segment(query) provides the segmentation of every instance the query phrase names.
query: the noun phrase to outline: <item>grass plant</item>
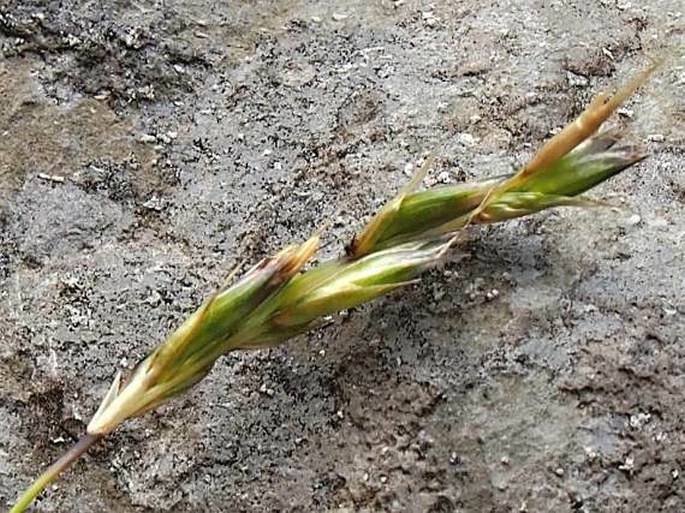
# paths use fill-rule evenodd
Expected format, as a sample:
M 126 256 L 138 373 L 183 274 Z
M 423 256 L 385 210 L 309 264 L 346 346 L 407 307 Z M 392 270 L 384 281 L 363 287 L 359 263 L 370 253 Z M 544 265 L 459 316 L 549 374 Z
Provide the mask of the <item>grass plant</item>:
M 558 206 L 591 206 L 599 203 L 582 196 L 586 192 L 642 159 L 644 155 L 632 146 L 623 144 L 619 131 L 598 132 L 602 123 L 654 72 L 654 64 L 613 95 L 601 93 L 582 114 L 544 145 L 520 171 L 509 176 L 415 192 L 429 168 L 429 161 L 402 191 L 375 215 L 340 257 L 303 270 L 319 248 L 319 234 L 302 243 L 291 246 L 260 262 L 234 283 L 221 289 L 211 297 L 159 346 L 140 362 L 125 380 L 118 374 L 80 441 L 32 484 L 19 498 L 10 513 L 19 513 L 26 510 L 39 493 L 94 444 L 128 419 L 143 414 L 187 390 L 204 378 L 220 356 L 234 350 L 270 347 L 281 343 L 310 329 L 321 317 L 365 303 L 413 282 L 425 268 L 435 264 L 455 241 L 457 234 L 467 226 L 502 222 Z

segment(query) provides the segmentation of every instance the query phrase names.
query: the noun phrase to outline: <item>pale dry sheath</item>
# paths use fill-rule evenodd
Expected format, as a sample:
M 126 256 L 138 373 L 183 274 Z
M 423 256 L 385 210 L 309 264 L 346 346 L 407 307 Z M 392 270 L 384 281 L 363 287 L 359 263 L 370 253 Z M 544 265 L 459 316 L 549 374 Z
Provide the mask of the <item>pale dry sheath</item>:
M 302 271 L 318 249 L 319 235 L 262 261 L 236 282 L 213 295 L 155 350 L 138 364 L 124 382 L 119 373 L 87 428 L 87 434 L 73 449 L 51 467 L 21 496 L 11 512 L 23 512 L 43 489 L 94 443 L 128 419 L 154 408 L 190 388 L 206 375 L 220 356 L 232 350 L 273 346 L 308 330 L 317 319 L 366 302 L 412 282 L 422 270 L 436 262 L 452 244 L 458 231 L 469 225 L 501 222 L 558 206 L 585 206 L 598 204 L 580 195 L 643 158 L 642 154 L 631 146 L 621 144 L 619 133 L 612 131 L 596 134 L 600 126 L 622 102 L 642 84 L 653 70 L 653 65 L 614 95 L 600 94 L 581 115 L 547 143 L 522 170 L 511 176 L 415 192 L 427 171 L 428 163 L 404 190 L 378 213 L 348 247 L 344 256 Z

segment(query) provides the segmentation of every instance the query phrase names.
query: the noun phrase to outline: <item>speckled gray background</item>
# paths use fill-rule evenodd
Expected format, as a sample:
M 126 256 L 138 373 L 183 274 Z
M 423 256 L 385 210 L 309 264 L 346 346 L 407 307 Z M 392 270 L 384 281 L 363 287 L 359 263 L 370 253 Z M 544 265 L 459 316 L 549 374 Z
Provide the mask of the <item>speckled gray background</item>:
M 436 154 L 436 165 L 425 184 L 448 183 L 507 172 L 530 156 L 539 142 L 578 113 L 595 92 L 626 80 L 653 57 L 670 58 L 662 70 L 616 119 L 652 154 L 648 160 L 596 191 L 624 209 L 558 210 L 501 226 L 472 231 L 441 268 L 428 272 L 423 283 L 351 312 L 310 335 L 273 350 L 229 355 L 191 394 L 125 426 L 89 455 L 37 504 L 40 512 L 392 511 L 396 512 L 685 511 L 684 180 L 685 102 L 683 4 L 679 1 L 283 1 L 7 1 L 0 2 L 0 281 L 0 504 L 6 504 L 82 432 L 117 369 L 128 369 L 198 305 L 244 258 L 248 264 L 331 223 L 324 254 L 335 254 L 369 215 L 404 184 L 424 154 Z

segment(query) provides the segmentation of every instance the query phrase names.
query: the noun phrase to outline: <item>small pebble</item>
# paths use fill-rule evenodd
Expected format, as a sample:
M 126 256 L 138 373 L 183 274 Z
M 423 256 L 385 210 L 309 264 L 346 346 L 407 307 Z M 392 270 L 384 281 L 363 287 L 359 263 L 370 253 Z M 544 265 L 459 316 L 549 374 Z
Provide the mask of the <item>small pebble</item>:
M 628 220 L 628 224 L 632 226 L 635 226 L 640 224 L 642 220 L 641 221 L 641 216 L 637 214 L 633 214 Z
M 641 429 L 646 424 L 648 424 L 651 418 L 651 414 L 641 412 L 636 415 L 631 415 L 629 422 L 630 427 L 634 429 Z
M 625 461 L 622 465 L 619 465 L 619 470 L 628 471 L 626 472 L 632 473 L 634 469 L 634 457 L 632 456 L 628 456 Z
M 587 77 L 573 73 L 569 72 L 567 74 L 567 78 L 569 85 L 577 87 L 584 87 L 588 85 L 589 81 Z
M 476 143 L 476 139 L 475 138 L 472 134 L 468 133 L 461 133 L 459 134 L 458 135 L 458 141 L 463 144 L 467 146 L 472 146 Z
M 499 292 L 498 289 L 492 289 L 492 290 L 486 293 L 486 298 L 489 302 L 490 301 L 498 297 L 499 296 Z
M 155 135 L 149 134 L 143 134 L 139 137 L 139 141 L 143 143 L 153 143 L 157 141 L 157 139 Z
M 586 456 L 589 461 L 592 461 L 597 458 L 598 455 L 593 448 L 588 446 L 584 448 Z
M 45 180 L 59 183 L 63 183 L 65 182 L 65 178 L 61 176 L 57 175 L 51 175 L 44 173 L 38 173 L 38 178 Z

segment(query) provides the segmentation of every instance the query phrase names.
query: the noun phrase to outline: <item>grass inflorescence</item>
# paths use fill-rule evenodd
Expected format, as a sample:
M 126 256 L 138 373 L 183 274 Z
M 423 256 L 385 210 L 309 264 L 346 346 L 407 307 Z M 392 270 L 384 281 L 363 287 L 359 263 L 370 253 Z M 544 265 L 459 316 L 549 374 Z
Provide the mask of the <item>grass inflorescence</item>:
M 93 444 L 130 418 L 150 410 L 187 390 L 205 377 L 220 356 L 232 350 L 269 347 L 283 342 L 310 329 L 321 317 L 364 303 L 413 282 L 425 268 L 436 263 L 454 242 L 459 231 L 470 225 L 498 223 L 558 206 L 587 206 L 597 204 L 582 194 L 642 159 L 643 155 L 632 146 L 623 144 L 618 131 L 597 132 L 602 124 L 647 78 L 653 70 L 653 65 L 614 95 L 600 94 L 581 115 L 543 146 L 528 164 L 514 175 L 416 192 L 429 166 L 428 161 L 407 186 L 373 217 L 340 257 L 303 270 L 318 250 L 319 234 L 302 243 L 289 247 L 259 263 L 232 285 L 222 288 L 211 297 L 156 349 L 140 362 L 125 380 L 118 374 L 90 423 L 83 439 L 43 474 L 18 500 L 11 513 L 23 512 L 41 491 Z

